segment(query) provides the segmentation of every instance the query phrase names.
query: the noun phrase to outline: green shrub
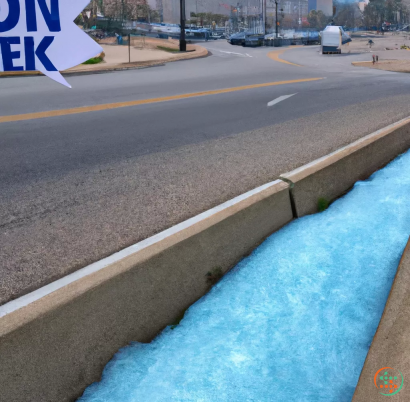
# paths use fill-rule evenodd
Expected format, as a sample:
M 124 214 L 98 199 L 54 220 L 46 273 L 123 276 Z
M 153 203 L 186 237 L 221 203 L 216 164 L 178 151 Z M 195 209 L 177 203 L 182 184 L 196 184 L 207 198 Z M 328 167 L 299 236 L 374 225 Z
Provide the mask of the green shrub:
M 97 64 L 102 62 L 104 60 L 100 57 L 96 57 L 92 58 L 81 64 Z
M 324 198 L 319 198 L 318 201 L 318 212 L 322 212 L 326 210 L 329 206 L 329 201 Z

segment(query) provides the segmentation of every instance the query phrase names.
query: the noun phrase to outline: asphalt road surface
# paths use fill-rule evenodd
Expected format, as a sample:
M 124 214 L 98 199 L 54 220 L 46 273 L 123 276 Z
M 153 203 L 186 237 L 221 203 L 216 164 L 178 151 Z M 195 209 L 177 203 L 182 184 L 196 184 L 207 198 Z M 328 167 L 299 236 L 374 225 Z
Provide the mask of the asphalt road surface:
M 0 304 L 22 295 L 251 189 L 274 179 L 280 174 L 320 157 L 373 131 L 409 115 L 410 75 L 351 67 L 351 61 L 367 59 L 369 55 L 320 56 L 316 47 L 289 50 L 279 57 L 302 66 L 282 63 L 267 56 L 274 48 L 250 48 L 235 47 L 221 41 L 205 43 L 213 54 L 203 59 L 170 63 L 162 67 L 95 75 L 67 77 L 74 89 L 70 90 L 42 77 L 0 79 Z M 98 111 L 72 109 L 102 105 Z M 149 100 L 130 107 L 121 103 Z M 59 115 L 37 113 L 64 110 Z M 32 116 L 6 117 L 34 112 Z

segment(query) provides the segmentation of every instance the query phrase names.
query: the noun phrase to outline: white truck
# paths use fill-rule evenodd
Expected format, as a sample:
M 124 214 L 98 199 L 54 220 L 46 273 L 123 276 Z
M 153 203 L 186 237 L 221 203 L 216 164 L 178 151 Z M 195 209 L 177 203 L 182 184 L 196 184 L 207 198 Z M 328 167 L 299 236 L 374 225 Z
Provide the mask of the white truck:
M 321 40 L 322 54 L 341 54 L 341 47 L 342 45 L 352 41 L 349 35 L 345 32 L 341 26 L 327 26 L 321 33 Z

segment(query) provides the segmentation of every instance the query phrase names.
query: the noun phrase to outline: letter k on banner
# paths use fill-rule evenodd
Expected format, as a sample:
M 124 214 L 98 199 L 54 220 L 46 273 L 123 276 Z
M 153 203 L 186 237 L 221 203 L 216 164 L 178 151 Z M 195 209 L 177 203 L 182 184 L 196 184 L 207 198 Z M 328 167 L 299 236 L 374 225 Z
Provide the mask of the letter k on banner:
M 89 2 L 89 0 L 0 0 L 0 71 L 40 71 L 50 78 L 70 88 L 70 86 L 59 72 L 78 65 L 102 52 L 102 48 L 92 39 L 74 24 L 74 20 Z

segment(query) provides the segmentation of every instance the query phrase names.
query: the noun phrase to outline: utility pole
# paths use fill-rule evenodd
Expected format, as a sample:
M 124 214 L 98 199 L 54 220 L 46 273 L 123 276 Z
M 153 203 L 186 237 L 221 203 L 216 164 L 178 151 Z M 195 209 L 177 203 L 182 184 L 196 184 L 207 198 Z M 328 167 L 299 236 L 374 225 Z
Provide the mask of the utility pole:
M 181 52 L 185 52 L 186 51 L 186 47 L 185 28 L 185 0 L 180 0 L 180 42 L 179 47 Z
M 278 0 L 275 0 L 275 14 L 276 16 L 275 21 L 276 19 L 275 23 L 275 27 L 276 39 L 278 39 Z
M 125 7 L 124 0 L 122 0 L 121 3 L 121 27 L 123 31 L 124 28 L 125 11 Z
M 300 27 L 301 24 L 301 7 L 300 0 L 299 1 L 299 18 L 298 21 Z
M 266 35 L 266 0 L 263 0 L 262 8 L 263 16 L 263 34 Z

